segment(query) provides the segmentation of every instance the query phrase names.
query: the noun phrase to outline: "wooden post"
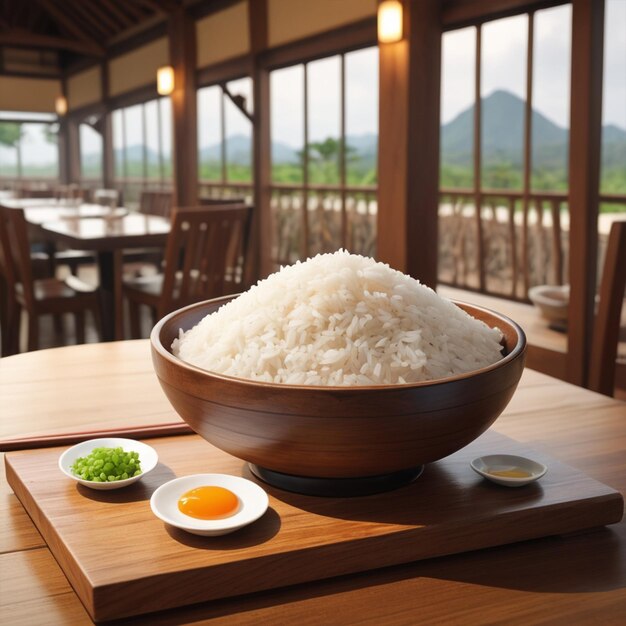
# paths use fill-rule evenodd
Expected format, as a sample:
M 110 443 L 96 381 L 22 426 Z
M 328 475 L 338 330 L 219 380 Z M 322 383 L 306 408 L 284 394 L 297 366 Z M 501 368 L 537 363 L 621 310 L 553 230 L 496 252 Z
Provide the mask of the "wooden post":
M 102 123 L 100 127 L 101 130 L 103 150 L 102 163 L 102 183 L 104 188 L 111 189 L 115 187 L 115 171 L 112 120 L 112 113 L 109 101 L 109 74 L 108 63 L 103 62 L 100 69 L 101 75 L 101 86 L 102 100 L 104 104 Z
M 59 118 L 58 143 L 59 173 L 58 172 L 59 182 L 64 185 L 70 183 L 70 153 L 68 123 L 67 114 Z M 65 75 L 61 79 L 61 95 L 67 98 L 67 81 Z
M 171 13 L 169 24 L 170 61 L 174 69 L 175 79 L 175 88 L 171 96 L 173 120 L 173 177 L 175 201 L 176 206 L 193 206 L 197 204 L 198 194 L 197 147 L 197 115 L 195 66 L 196 62 L 196 43 L 195 20 L 181 7 Z
M 248 3 L 250 48 L 252 61 L 253 95 L 254 105 L 253 128 L 253 151 L 254 209 L 250 247 L 252 261 L 249 265 L 248 284 L 266 276 L 273 271 L 271 260 L 271 167 L 270 104 L 269 71 L 258 63 L 258 55 L 268 47 L 267 0 L 258 0 Z
M 404 38 L 401 42 L 379 45 L 379 177 L 377 233 L 377 258 L 397 269 L 407 273 L 434 288 L 437 282 L 440 93 L 441 39 L 441 3 L 437 0 L 404 0 Z
M 569 205 L 570 211 L 569 260 L 570 300 L 569 305 L 567 375 L 568 381 L 578 385 L 588 385 L 588 367 L 591 351 L 597 264 L 597 251 L 601 139 L 604 18 L 604 0 L 572 0 L 572 37 L 569 184 Z
M 65 123 L 65 128 L 67 144 L 66 146 L 67 156 L 67 183 L 76 183 L 80 181 L 81 175 L 80 150 L 79 124 L 75 119 L 66 116 Z

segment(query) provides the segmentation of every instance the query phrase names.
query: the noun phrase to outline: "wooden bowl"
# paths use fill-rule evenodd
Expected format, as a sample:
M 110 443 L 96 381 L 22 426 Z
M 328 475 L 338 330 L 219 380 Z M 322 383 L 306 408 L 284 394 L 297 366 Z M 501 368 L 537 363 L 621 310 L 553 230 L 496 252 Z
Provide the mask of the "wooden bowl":
M 170 314 L 158 322 L 151 334 L 153 364 L 161 385 L 174 408 L 192 429 L 218 448 L 267 470 L 300 477 L 339 478 L 369 477 L 407 471 L 451 454 L 473 441 L 493 423 L 507 405 L 516 388 L 524 367 L 526 344 L 524 332 L 517 324 L 504 316 L 479 307 L 455 303 L 474 317 L 502 330 L 505 356 L 495 364 L 470 373 L 433 381 L 401 385 L 346 387 L 300 386 L 259 382 L 217 374 L 184 362 L 172 354 L 170 346 L 180 329 L 187 330 L 233 297 L 229 296 L 188 306 Z

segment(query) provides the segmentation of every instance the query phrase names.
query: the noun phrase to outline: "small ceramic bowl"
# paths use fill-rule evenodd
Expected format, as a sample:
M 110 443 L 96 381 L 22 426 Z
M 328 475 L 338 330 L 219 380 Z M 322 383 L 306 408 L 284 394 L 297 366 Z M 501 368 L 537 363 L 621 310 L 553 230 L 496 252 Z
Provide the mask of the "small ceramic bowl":
M 222 474 L 196 474 L 175 479 L 163 484 L 153 493 L 150 503 L 153 513 L 165 523 L 193 534 L 204 536 L 216 536 L 233 532 L 259 519 L 268 508 L 269 500 L 265 491 L 255 483 L 241 477 Z M 213 486 L 222 487 L 229 490 L 236 495 L 239 501 L 239 508 L 232 516 L 221 519 L 205 520 L 192 517 L 181 512 L 178 507 L 178 500 L 188 491 L 201 486 Z
M 570 289 L 569 285 L 565 286 L 539 285 L 529 289 L 528 293 L 528 297 L 539 310 L 544 318 L 550 321 L 565 324 L 568 318 L 568 309 L 569 305 Z
M 509 487 L 518 487 L 526 485 L 539 479 L 547 472 L 547 467 L 540 463 L 524 457 L 512 455 L 489 455 L 474 459 L 471 463 L 472 469 L 485 478 L 495 483 Z
M 106 490 L 117 489 L 127 486 L 136 482 L 156 467 L 158 460 L 157 452 L 151 446 L 139 441 L 123 438 L 100 438 L 88 440 L 75 445 L 64 452 L 59 459 L 59 468 L 66 476 L 87 487 L 98 490 Z M 134 451 L 139 453 L 140 466 L 142 471 L 140 475 L 123 480 L 108 482 L 96 482 L 82 479 L 72 473 L 71 467 L 78 458 L 88 456 L 96 447 L 108 447 L 113 448 L 120 447 L 127 452 Z

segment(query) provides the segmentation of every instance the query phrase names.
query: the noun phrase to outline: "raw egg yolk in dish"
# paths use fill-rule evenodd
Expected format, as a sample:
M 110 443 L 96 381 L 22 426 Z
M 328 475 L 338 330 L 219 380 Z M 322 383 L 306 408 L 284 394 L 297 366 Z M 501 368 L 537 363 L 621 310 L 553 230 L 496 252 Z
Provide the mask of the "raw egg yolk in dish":
M 222 519 L 235 514 L 239 509 L 239 498 L 231 491 L 222 487 L 207 486 L 205 487 L 197 487 L 188 491 L 182 495 L 178 501 L 178 510 L 186 515 L 200 519 Z

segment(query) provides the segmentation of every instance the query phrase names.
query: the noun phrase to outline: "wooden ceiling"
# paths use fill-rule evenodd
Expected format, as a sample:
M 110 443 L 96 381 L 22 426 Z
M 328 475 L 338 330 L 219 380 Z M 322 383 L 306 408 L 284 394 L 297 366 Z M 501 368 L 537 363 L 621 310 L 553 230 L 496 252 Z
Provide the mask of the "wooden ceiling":
M 190 3 L 183 0 L 0 0 L 0 46 L 22 47 L 58 50 L 65 65 L 78 57 L 104 57 L 109 47 L 164 21 L 171 12 Z

